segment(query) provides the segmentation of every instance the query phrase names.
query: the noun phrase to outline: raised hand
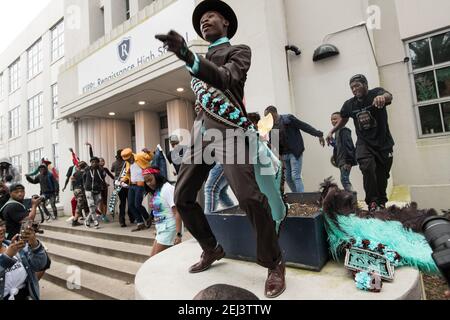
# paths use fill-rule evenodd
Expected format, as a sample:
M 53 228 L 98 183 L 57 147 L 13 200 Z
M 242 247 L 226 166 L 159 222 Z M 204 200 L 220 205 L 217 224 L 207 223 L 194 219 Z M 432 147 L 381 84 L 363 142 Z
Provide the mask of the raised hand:
M 8 247 L 5 253 L 5 254 L 11 258 L 15 257 L 19 251 L 23 249 L 26 245 L 25 241 L 24 241 L 20 239 L 20 235 L 15 235 L 12 239 L 11 243 Z
M 168 34 L 164 35 L 165 34 L 159 34 L 155 36 L 156 39 L 163 42 L 168 51 L 172 52 L 180 59 L 186 62 L 191 66 L 194 62 L 194 57 L 193 53 L 189 50 L 186 42 L 184 38 L 180 34 L 173 30 L 171 30 Z

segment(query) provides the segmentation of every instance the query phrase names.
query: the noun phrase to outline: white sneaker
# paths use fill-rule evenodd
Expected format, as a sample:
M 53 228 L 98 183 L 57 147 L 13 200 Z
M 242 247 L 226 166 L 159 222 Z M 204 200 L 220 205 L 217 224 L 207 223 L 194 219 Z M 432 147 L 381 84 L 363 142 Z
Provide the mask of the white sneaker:
M 100 222 L 96 221 L 94 223 L 95 230 L 96 228 L 97 230 L 100 229 L 99 223 Z
M 65 221 L 69 223 L 73 222 L 73 217 L 70 217 L 70 218 Z

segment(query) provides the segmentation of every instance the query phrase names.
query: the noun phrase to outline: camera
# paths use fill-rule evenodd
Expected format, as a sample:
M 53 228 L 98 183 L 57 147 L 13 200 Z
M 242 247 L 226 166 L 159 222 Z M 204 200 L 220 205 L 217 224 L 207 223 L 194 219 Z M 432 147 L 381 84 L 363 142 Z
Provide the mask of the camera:
M 37 234 L 43 234 L 44 232 L 44 231 L 40 229 L 40 224 L 36 222 L 29 220 L 24 220 L 21 225 L 20 234 L 30 228 Z
M 444 217 L 436 216 L 426 219 L 423 223 L 422 228 L 423 232 L 433 251 L 433 255 L 432 256 L 436 264 L 449 285 L 450 287 L 450 221 Z
M 45 196 L 34 195 L 32 198 L 32 199 L 36 200 L 38 199 L 42 202 L 46 200 Z

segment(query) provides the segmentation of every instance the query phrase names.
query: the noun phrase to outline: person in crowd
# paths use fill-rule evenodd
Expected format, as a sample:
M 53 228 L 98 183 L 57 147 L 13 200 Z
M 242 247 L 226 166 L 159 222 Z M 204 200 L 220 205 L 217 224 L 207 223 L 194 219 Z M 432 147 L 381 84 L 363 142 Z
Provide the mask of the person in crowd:
M 390 177 L 390 173 L 393 163 L 393 150 L 395 143 L 390 131 L 386 107 L 392 104 L 393 98 L 392 94 L 387 91 L 383 88 L 377 88 L 370 90 L 367 79 L 364 75 L 358 74 L 351 78 L 349 84 L 354 96 L 344 103 L 341 113 L 341 120 L 336 124 L 327 137 L 328 144 L 331 144 L 334 134 L 339 130 L 345 127 L 351 117 L 354 122 L 358 139 L 356 145 L 356 157 L 363 175 L 364 181 L 364 187 L 366 194 L 366 202 L 371 212 L 384 209 L 388 201 L 387 194 L 388 181 Z
M 278 130 L 279 138 L 279 150 L 275 150 L 280 156 L 285 168 L 287 184 L 293 193 L 304 193 L 305 189 L 302 176 L 303 158 L 305 147 L 301 131 L 305 132 L 319 139 L 320 144 L 324 147 L 325 145 L 325 140 L 321 131 L 317 130 L 310 125 L 300 120 L 293 115 L 280 115 L 276 107 L 270 105 L 265 111 L 265 116 L 271 114 L 274 120 L 274 126 L 272 132 L 272 134 Z
M 350 129 L 346 127 L 344 127 L 335 133 L 333 140 L 331 144 L 333 147 L 333 155 L 332 162 L 336 167 L 340 169 L 341 175 L 341 182 L 343 186 L 345 191 L 352 192 L 354 191 L 350 178 L 352 167 L 357 165 L 356 157 L 355 152 L 355 148 L 352 137 L 352 133 Z M 334 112 L 331 117 L 331 122 L 334 128 L 342 119 L 340 112 Z
M 28 182 L 32 184 L 40 184 L 40 194 L 46 199 L 42 202 L 41 207 L 47 217 L 47 221 L 50 217 L 54 220 L 56 220 L 58 216 L 57 212 L 56 201 L 57 194 L 59 193 L 59 184 L 51 172 L 49 172 L 47 165 L 39 165 L 39 174 L 33 178 L 29 175 L 25 176 Z M 53 215 L 51 215 L 47 208 L 47 202 L 50 202 L 53 211 Z
M 109 184 L 107 183 L 106 178 L 108 175 L 114 181 L 114 176 L 105 165 L 107 164 L 104 158 L 100 157 L 99 167 L 104 183 L 103 188 L 101 194 L 101 201 L 96 211 L 96 212 L 101 218 L 103 222 L 108 223 L 111 221 L 107 218 L 108 192 Z M 87 142 L 86 144 L 89 148 L 89 154 L 92 160 L 94 157 L 93 147 L 91 143 Z
M 17 169 L 12 164 L 12 162 L 10 158 L 4 158 L 0 159 L 0 181 L 7 184 L 8 188 L 11 184 L 21 183 L 21 178 L 20 174 Z
M 33 229 L 29 226 L 12 237 L 10 241 L 6 240 L 6 224 L 0 220 L 0 299 L 5 301 L 38 300 L 40 299 L 40 292 L 38 275 L 47 269 L 49 262 L 49 258 L 44 248 L 37 238 Z
M 93 221 L 95 229 L 99 229 L 100 227 L 96 210 L 101 202 L 101 194 L 104 187 L 104 179 L 99 165 L 100 159 L 94 156 L 90 161 L 91 166 L 87 167 L 83 175 L 84 188 L 86 195 L 87 202 L 89 207 L 89 214 L 85 221 L 85 225 L 87 228 L 91 228 L 91 224 Z
M 127 228 L 125 216 L 127 210 L 128 212 L 128 216 L 131 225 L 135 222 L 130 210 L 127 209 L 128 189 L 129 191 L 128 185 L 123 185 L 118 194 L 119 199 L 120 203 L 119 208 L 119 222 L 122 228 Z M 114 174 L 115 183 L 120 183 L 120 181 L 126 173 L 126 163 L 121 156 L 123 149 L 117 151 L 116 157 L 116 161 L 112 165 L 111 170 Z
M 206 182 L 204 191 L 205 197 L 205 214 L 210 214 L 217 211 L 219 205 L 221 205 L 225 208 L 229 208 L 235 205 L 234 201 L 229 197 L 228 193 L 229 189 L 229 185 L 224 173 L 222 164 L 216 164 L 213 169 L 210 170 L 209 176 Z
M 76 170 L 76 166 L 74 165 L 73 165 L 69 167 L 66 174 L 66 178 L 62 192 L 66 192 L 65 191 L 72 177 Z M 72 218 L 67 221 L 72 221 L 76 214 L 76 205 L 77 207 L 76 199 L 74 196 L 71 200 Z
M 2 208 L 7 202 L 10 198 L 9 189 L 6 184 L 7 183 L 1 182 L 0 183 L 0 208 Z
M 108 194 L 108 190 L 110 185 L 106 182 L 106 178 L 108 177 L 114 181 L 114 176 L 111 172 L 107 167 L 105 167 L 106 163 L 104 158 L 99 158 L 100 160 L 100 168 L 103 176 L 104 182 L 104 187 L 101 194 L 102 198 L 101 202 L 97 211 L 97 213 L 101 215 L 101 217 L 102 221 L 108 223 L 110 222 L 107 216 Z
M 80 161 L 76 154 L 72 148 L 69 148 L 70 153 L 71 151 L 73 165 L 69 168 L 66 174 L 66 178 L 65 182 L 64 187 L 62 190 L 64 193 L 73 175 L 76 171 L 76 169 Z M 71 200 L 72 217 L 66 221 L 71 222 L 72 222 L 76 215 L 77 209 L 77 203 L 75 195 Z M 85 208 L 86 216 L 89 212 L 89 208 Z
M 0 209 L 0 213 L 3 219 L 6 223 L 6 239 L 11 240 L 15 235 L 20 233 L 21 224 L 23 220 L 27 219 L 31 221 L 35 220 L 37 209 L 41 201 L 40 197 L 33 197 L 31 201 L 31 210 L 27 209 L 24 203 L 25 197 L 25 187 L 21 184 L 14 184 L 9 188 L 10 194 L 10 198 L 4 206 Z
M 186 151 L 187 146 L 180 145 L 180 140 L 178 136 L 174 135 L 172 135 L 169 139 L 170 145 L 171 143 L 172 150 L 167 156 L 169 163 L 173 165 L 175 169 L 174 175 L 178 175 L 179 174 L 183 157 Z
M 194 124 L 194 141 L 201 139 L 202 129 L 215 129 L 223 133 L 229 128 L 242 127 L 249 130 L 254 126 L 247 120 L 244 104 L 244 89 L 251 63 L 252 50 L 246 45 L 231 45 L 230 40 L 235 34 L 238 27 L 237 16 L 228 4 L 219 0 L 207 0 L 199 3 L 193 13 L 193 26 L 199 36 L 210 44 L 205 58 L 190 50 L 185 39 L 173 29 L 166 34 L 159 34 L 154 37 L 161 41 L 169 52 L 173 52 L 185 64 L 193 77 L 193 88 L 197 98 L 196 105 L 200 111 Z M 247 214 L 257 234 L 258 264 L 268 269 L 268 275 L 265 286 L 265 293 L 268 298 L 276 298 L 286 290 L 285 267 L 281 250 L 278 243 L 277 229 L 273 217 L 268 197 L 263 193 L 256 180 L 255 166 L 251 164 L 224 163 L 224 171 L 230 185 L 238 198 L 240 206 Z M 198 241 L 203 251 L 199 262 L 188 269 L 191 274 L 207 271 L 215 262 L 224 258 L 226 254 L 214 235 L 202 208 L 196 201 L 199 192 L 211 169 L 211 163 L 203 158 L 201 164 L 193 160 L 212 144 L 217 145 L 215 161 L 222 155 L 226 158 L 227 150 L 238 146 L 240 140 L 244 142 L 244 135 L 238 135 L 227 145 L 229 139 L 217 140 L 210 144 L 203 144 L 197 153 L 193 145 L 189 146 L 183 157 L 175 192 L 175 204 L 188 230 Z M 229 101 L 227 109 L 235 111 L 227 113 L 226 103 L 219 99 L 211 99 L 213 95 L 209 90 Z M 248 158 L 250 147 L 242 142 L 243 147 L 242 154 Z M 275 200 L 280 208 L 284 206 L 279 198 Z M 200 108 L 206 111 L 201 112 Z
M 142 175 L 143 170 L 149 167 L 154 155 L 151 151 L 145 148 L 141 153 L 133 154 L 133 150 L 128 148 L 123 150 L 121 155 L 123 160 L 126 162 L 126 176 L 120 181 L 128 185 L 129 185 L 128 198 L 129 210 L 134 217 L 135 222 L 137 223 L 137 227 L 131 232 L 137 232 L 151 228 L 152 219 L 145 208 L 142 204 L 145 192 L 145 183 L 143 173 Z
M 146 186 L 146 190 L 150 195 L 150 208 L 152 209 L 154 217 L 153 223 L 154 222 L 156 229 L 156 236 L 151 255 L 152 257 L 169 248 L 182 242 L 182 221 L 174 202 L 174 191 L 175 189 L 160 172 L 159 168 L 152 167 L 144 170 L 143 174 Z
M 76 199 L 76 212 L 72 222 L 72 227 L 77 227 L 83 225 L 79 221 L 82 217 L 85 221 L 86 219 L 83 214 L 83 209 L 87 213 L 86 217 L 90 213 L 85 191 L 84 188 L 84 183 L 83 178 L 86 170 L 88 166 L 83 160 L 75 167 L 75 171 L 71 178 L 71 188 Z
M 252 122 L 256 129 L 258 126 L 258 124 L 261 119 L 261 117 L 259 113 L 258 112 L 254 112 L 252 113 L 248 113 L 248 120 Z
M 160 169 L 161 175 L 167 179 L 168 179 L 167 165 L 166 160 L 164 153 L 164 151 L 158 146 L 154 153 L 155 155 L 152 161 L 151 165 L 152 167 L 156 167 Z
M 256 301 L 260 299 L 257 296 L 251 292 L 245 289 L 234 286 L 223 284 L 218 284 L 209 287 L 203 290 L 196 295 L 193 300 L 214 301 Z

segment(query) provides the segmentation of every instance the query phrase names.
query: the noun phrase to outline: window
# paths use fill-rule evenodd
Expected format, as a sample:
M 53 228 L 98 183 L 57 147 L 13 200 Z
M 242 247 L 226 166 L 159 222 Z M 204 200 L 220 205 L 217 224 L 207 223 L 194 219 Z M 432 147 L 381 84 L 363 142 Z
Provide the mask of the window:
M 42 45 L 42 40 L 40 39 L 29 49 L 28 50 L 28 79 L 32 78 L 41 72 L 42 72 L 43 66 Z
M 59 145 L 57 144 L 53 144 L 52 148 L 53 150 L 53 163 L 54 167 L 58 169 L 59 167 Z
M 169 128 L 168 123 L 168 118 L 167 114 L 164 114 L 160 116 L 160 129 L 162 130 L 167 129 Z
M 4 120 L 2 115 L 0 118 L 0 142 L 3 142 L 4 138 L 4 122 L 3 122 Z
M 19 88 L 20 78 L 19 64 L 20 60 L 18 58 L 9 68 L 9 78 L 10 88 L 9 92 L 11 93 L 15 91 Z
M 2 72 L 0 75 L 0 99 L 3 98 L 4 94 L 4 77 Z
M 52 118 L 53 120 L 57 118 L 58 116 L 58 86 L 56 82 L 55 84 L 51 86 L 52 98 Z
M 32 151 L 28 153 L 28 160 L 29 158 L 28 167 L 28 172 L 32 172 L 34 171 L 40 166 L 42 158 L 43 158 L 43 148 L 39 149 L 37 149 Z
M 125 0 L 126 16 L 126 20 L 129 20 L 131 16 L 130 7 L 130 0 Z
M 41 93 L 36 96 L 32 98 L 28 101 L 28 130 L 31 130 L 36 129 L 41 127 L 43 123 L 43 94 Z
M 408 48 L 411 61 L 411 80 L 414 86 L 415 98 L 415 103 L 419 124 L 420 136 L 428 136 L 450 134 L 450 31 L 442 33 L 434 34 L 408 43 Z
M 19 136 L 20 130 L 20 107 L 16 107 L 16 108 L 10 111 L 9 112 L 9 139 L 15 138 Z
M 53 62 L 64 56 L 64 22 L 62 19 L 56 26 L 51 29 L 51 42 L 52 58 L 52 62 Z
M 21 176 L 22 174 L 22 163 L 21 156 L 19 155 L 17 156 L 15 156 L 11 157 L 11 162 L 12 166 L 16 168 Z

